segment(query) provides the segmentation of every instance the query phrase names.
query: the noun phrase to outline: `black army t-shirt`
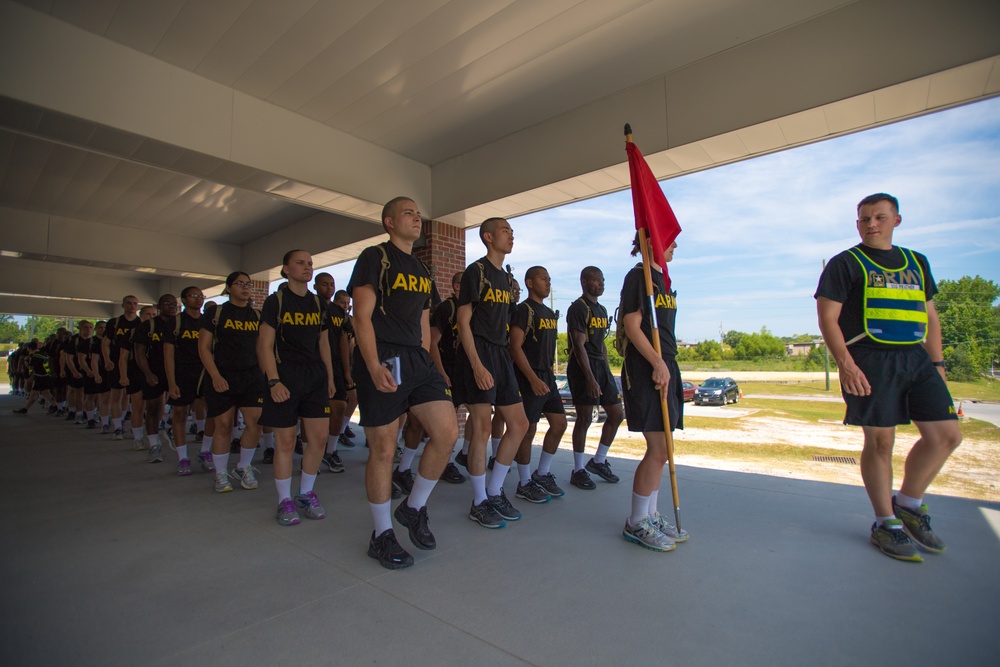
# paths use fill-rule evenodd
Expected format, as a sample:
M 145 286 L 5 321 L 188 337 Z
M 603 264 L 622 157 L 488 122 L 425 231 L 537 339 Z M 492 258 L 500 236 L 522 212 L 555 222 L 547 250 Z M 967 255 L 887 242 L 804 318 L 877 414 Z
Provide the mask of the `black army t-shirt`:
M 299 296 L 287 288 L 283 288 L 279 313 L 278 294 L 272 294 L 265 299 L 261 314 L 261 322 L 266 323 L 275 329 L 275 338 L 276 360 L 281 364 L 301 364 L 320 363 L 319 346 L 319 334 L 329 328 L 328 312 L 321 305 L 315 294 L 307 290 L 305 296 Z
M 201 362 L 198 352 L 198 344 L 200 324 L 200 316 L 192 316 L 182 311 L 178 316 L 180 320 L 180 326 L 175 337 L 175 331 L 178 327 L 176 319 L 171 321 L 168 330 L 164 332 L 164 343 L 169 343 L 175 346 L 175 366 L 200 366 Z
M 517 306 L 512 321 L 512 326 L 519 328 L 525 332 L 522 349 L 531 368 L 540 371 L 550 371 L 553 365 L 557 336 L 557 320 L 555 314 L 544 304 L 528 299 Z
M 356 287 L 371 286 L 376 292 L 376 302 L 372 314 L 372 322 L 376 339 L 379 343 L 416 348 L 422 344 L 421 318 L 424 310 L 430 309 L 432 292 L 431 277 L 419 259 L 402 251 L 390 241 L 365 249 L 358 258 L 347 288 L 352 298 L 356 298 L 354 291 Z M 388 265 L 383 268 L 383 257 Z
M 607 311 L 601 304 L 587 300 L 585 296 L 581 296 L 571 304 L 567 312 L 567 328 L 569 332 L 576 331 L 583 332 L 586 338 L 584 349 L 589 357 L 603 359 L 605 354 L 605 339 L 609 326 Z
M 259 327 L 259 315 L 249 304 L 239 308 L 229 301 L 221 305 L 210 308 L 203 314 L 199 322 L 199 328 L 212 334 L 214 346 L 213 357 L 217 368 L 221 370 L 245 370 L 257 367 L 256 349 Z
M 473 311 L 470 325 L 474 336 L 496 345 L 506 346 L 508 341 L 511 303 L 511 286 L 510 277 L 507 273 L 493 265 L 485 256 L 484 257 L 469 265 L 463 274 L 459 296 L 459 306 L 473 303 Z
M 666 357 L 674 357 L 677 353 L 675 329 L 676 317 L 676 292 L 666 293 L 662 273 L 651 269 L 658 331 L 662 355 Z M 619 318 L 623 319 L 626 314 L 638 311 L 641 312 L 641 330 L 646 339 L 651 341 L 649 307 L 649 299 L 646 294 L 645 281 L 641 263 L 626 274 L 621 293 L 621 307 Z M 624 326 L 620 320 L 617 326 Z

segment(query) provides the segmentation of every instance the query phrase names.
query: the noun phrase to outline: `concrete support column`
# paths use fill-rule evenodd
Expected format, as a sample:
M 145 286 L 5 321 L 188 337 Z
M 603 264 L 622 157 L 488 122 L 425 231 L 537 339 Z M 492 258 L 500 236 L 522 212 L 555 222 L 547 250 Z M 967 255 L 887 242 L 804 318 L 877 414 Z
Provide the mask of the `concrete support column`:
M 435 220 L 424 220 L 421 239 L 414 250 L 414 254 L 429 266 L 441 298 L 445 299 L 452 294 L 451 281 L 452 275 L 465 269 L 465 229 Z

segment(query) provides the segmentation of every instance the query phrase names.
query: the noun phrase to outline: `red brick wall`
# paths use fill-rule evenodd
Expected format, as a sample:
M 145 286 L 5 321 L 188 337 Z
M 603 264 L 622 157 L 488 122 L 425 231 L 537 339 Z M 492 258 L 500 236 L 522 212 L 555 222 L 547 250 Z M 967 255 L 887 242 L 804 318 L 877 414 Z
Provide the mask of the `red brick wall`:
M 423 220 L 423 234 L 428 244 L 415 250 L 415 255 L 430 266 L 437 288 L 442 299 L 449 297 L 452 293 L 451 284 L 451 277 L 457 272 L 465 269 L 465 230 L 439 221 Z
M 269 282 L 265 280 L 252 280 L 253 286 L 251 290 L 251 300 L 253 307 L 259 310 L 262 306 L 264 301 L 270 293 L 269 290 Z

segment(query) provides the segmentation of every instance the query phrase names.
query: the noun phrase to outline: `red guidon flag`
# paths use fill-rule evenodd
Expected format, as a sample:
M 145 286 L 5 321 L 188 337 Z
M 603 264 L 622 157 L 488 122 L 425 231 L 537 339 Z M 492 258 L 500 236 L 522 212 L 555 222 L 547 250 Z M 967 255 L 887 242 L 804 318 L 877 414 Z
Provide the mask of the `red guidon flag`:
M 663 254 L 681 232 L 681 228 L 664 194 L 637 146 L 632 142 L 626 142 L 636 230 L 646 229 L 650 240 L 653 261 L 658 265 L 663 264 Z M 667 267 L 663 265 L 663 275 L 666 289 L 670 291 L 670 281 L 667 271 Z

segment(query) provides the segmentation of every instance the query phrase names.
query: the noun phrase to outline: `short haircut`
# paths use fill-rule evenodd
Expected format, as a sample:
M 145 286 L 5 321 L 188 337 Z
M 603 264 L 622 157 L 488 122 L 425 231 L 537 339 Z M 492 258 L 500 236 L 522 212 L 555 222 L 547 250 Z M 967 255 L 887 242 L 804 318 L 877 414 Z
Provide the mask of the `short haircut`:
M 495 234 L 497 225 L 501 222 L 506 222 L 506 219 L 501 217 L 491 217 L 483 222 L 479 230 L 479 234 L 481 241 L 486 244 L 484 235 L 488 233 L 492 235 Z
M 532 280 L 542 272 L 547 272 L 547 268 L 540 266 L 532 266 L 526 271 L 524 276 L 525 282 Z
M 344 297 L 346 297 L 350 298 L 350 296 L 346 290 L 337 290 L 334 296 L 334 300 L 340 299 Z
M 183 289 L 180 294 L 180 298 L 183 299 L 187 297 L 188 296 L 188 292 L 192 290 L 196 290 L 201 289 L 196 286 L 188 286 Z
M 398 205 L 402 202 L 407 201 L 416 202 L 412 198 L 404 196 L 397 196 L 385 204 L 382 210 L 381 220 L 383 228 L 388 233 L 388 229 L 385 223 L 387 218 L 392 219 L 396 216 Z
M 322 272 L 314 276 L 313 281 L 314 279 L 314 283 L 319 281 L 320 279 L 325 277 L 328 278 L 333 279 L 332 275 L 326 272 Z
M 595 276 L 602 273 L 601 269 L 595 266 L 587 266 L 582 269 L 580 276 L 581 281 Z
M 163 304 L 171 297 L 175 299 L 174 295 L 167 293 L 169 294 L 164 294 L 160 296 L 157 302 L 158 307 Z
M 81 321 L 77 322 L 77 326 L 78 330 L 82 330 L 83 326 L 87 325 L 91 325 L 91 322 L 87 320 L 79 320 Z
M 894 209 L 897 215 L 899 214 L 899 204 L 897 198 L 886 193 L 876 193 L 866 197 L 859 202 L 857 206 L 857 213 L 860 214 L 861 207 L 866 206 L 873 205 L 883 201 L 889 202 Z
M 137 297 L 134 295 L 129 294 L 129 295 L 124 296 L 122 301 L 123 305 L 128 299 L 134 299 L 138 301 Z
M 464 269 L 463 271 L 459 271 L 455 273 L 452 277 L 452 284 L 459 283 L 460 283 L 464 274 Z

